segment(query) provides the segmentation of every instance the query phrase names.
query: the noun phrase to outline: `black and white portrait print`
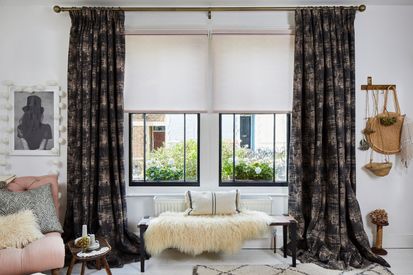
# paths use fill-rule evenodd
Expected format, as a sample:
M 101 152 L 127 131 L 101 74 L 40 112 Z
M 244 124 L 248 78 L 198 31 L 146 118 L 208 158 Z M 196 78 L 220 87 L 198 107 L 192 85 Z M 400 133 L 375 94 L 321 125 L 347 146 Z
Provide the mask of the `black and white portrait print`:
M 55 104 L 59 104 L 55 100 L 54 92 L 52 91 L 31 92 L 19 91 L 14 91 L 14 151 L 25 150 L 51 150 L 54 146 L 55 141 L 54 130 L 54 122 Z

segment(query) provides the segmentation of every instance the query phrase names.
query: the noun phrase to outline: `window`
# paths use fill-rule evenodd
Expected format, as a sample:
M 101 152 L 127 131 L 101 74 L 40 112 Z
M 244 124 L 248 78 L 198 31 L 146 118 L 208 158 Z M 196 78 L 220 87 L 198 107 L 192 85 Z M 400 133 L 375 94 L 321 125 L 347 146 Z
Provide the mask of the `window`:
M 135 188 L 136 192 L 164 191 L 158 186 L 200 186 L 201 180 L 203 188 L 212 189 L 222 186 L 287 186 L 287 159 L 289 132 L 289 115 L 292 105 L 294 35 L 289 32 L 245 30 L 233 32 L 219 29 L 203 30 L 157 30 L 153 32 L 139 29 L 126 37 L 124 108 L 129 115 L 129 182 L 129 186 L 154 186 L 155 188 Z
M 199 114 L 158 114 L 134 113 L 129 116 L 130 126 L 130 185 L 135 186 L 199 186 Z
M 287 173 L 289 134 L 289 114 L 220 114 L 219 122 L 220 124 L 220 158 L 219 162 L 220 172 L 220 186 L 287 186 Z

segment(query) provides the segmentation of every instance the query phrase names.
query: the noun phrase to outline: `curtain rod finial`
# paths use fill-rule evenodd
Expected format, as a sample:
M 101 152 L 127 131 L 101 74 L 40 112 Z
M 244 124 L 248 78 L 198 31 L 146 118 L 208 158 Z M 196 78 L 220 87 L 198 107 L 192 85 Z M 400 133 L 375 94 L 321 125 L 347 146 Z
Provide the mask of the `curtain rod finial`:
M 61 7 L 57 5 L 56 4 L 53 8 L 54 12 L 59 13 L 61 12 Z
M 364 12 L 366 9 L 366 5 L 362 4 L 363 5 L 360 5 L 358 9 L 360 12 Z

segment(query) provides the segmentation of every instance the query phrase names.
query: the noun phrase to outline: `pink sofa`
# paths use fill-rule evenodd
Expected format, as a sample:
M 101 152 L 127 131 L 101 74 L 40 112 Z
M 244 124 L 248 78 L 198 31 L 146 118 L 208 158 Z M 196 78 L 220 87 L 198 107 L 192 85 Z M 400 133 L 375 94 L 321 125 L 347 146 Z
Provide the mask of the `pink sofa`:
M 64 266 L 65 250 L 64 244 L 60 233 L 56 232 L 52 232 L 45 234 L 45 238 L 33 242 L 22 249 L 10 248 L 0 250 L 0 275 L 17 275 L 28 274 L 47 270 L 51 270 L 53 275 L 59 274 L 59 269 Z M 16 192 L 21 192 L 27 190 L 36 188 L 42 185 L 52 183 L 52 192 L 57 215 L 59 215 L 58 187 L 57 176 L 51 175 L 53 176 L 29 177 L 21 177 L 17 178 L 6 187 L 11 191 Z

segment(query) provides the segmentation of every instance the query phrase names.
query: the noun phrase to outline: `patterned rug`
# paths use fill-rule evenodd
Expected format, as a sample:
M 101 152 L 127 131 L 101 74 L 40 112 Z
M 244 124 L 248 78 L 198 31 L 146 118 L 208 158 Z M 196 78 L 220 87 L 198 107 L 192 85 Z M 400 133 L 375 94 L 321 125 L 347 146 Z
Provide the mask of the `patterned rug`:
M 284 264 L 280 265 L 196 265 L 193 270 L 193 275 L 269 275 L 320 275 L 376 275 L 380 274 L 385 275 L 392 275 L 393 273 L 387 268 L 377 264 L 374 264 L 364 269 L 357 269 L 345 271 L 325 269 L 317 265 L 308 263 L 304 264 L 298 264 L 296 268 Z

